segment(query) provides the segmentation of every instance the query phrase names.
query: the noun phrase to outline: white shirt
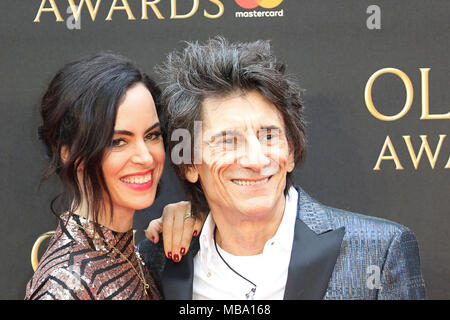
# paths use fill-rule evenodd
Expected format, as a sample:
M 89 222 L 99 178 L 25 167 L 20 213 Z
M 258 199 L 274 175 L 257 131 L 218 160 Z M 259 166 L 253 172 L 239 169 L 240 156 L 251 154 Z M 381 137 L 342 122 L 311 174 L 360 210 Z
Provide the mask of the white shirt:
M 236 256 L 229 253 L 217 246 L 220 253 L 225 260 L 235 271 L 256 284 L 257 288 L 253 298 L 257 300 L 270 300 L 283 299 L 288 274 L 288 270 L 292 248 L 297 207 L 298 192 L 292 186 L 289 190 L 282 220 L 275 235 L 267 241 L 261 254 L 249 256 Z M 200 249 L 194 260 L 193 300 L 207 299 L 238 300 L 246 299 L 246 295 L 254 286 L 232 271 L 219 256 L 215 248 L 213 234 L 216 225 L 210 213 L 205 222 L 199 239 Z

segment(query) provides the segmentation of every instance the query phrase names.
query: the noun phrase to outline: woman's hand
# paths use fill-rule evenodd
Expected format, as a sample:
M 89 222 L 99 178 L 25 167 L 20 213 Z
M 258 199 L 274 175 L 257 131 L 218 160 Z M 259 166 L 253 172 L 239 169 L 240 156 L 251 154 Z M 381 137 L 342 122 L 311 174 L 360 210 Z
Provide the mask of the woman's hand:
M 163 231 L 164 245 L 164 250 L 167 258 L 171 259 L 175 262 L 179 262 L 184 254 L 185 255 L 189 248 L 192 237 L 199 234 L 204 222 L 204 214 L 197 218 L 191 215 L 191 206 L 189 201 L 182 201 L 180 202 L 166 205 L 163 210 L 163 214 L 160 218 L 152 220 L 145 232 L 146 237 L 154 243 L 159 243 L 159 233 Z

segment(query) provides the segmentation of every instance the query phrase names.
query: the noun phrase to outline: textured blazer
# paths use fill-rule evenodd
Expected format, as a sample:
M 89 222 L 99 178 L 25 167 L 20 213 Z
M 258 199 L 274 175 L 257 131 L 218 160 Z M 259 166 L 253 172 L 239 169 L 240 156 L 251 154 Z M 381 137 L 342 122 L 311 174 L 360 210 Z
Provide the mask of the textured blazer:
M 284 299 L 425 299 L 425 286 L 421 271 L 418 245 L 414 235 L 407 227 L 384 219 L 367 216 L 325 206 L 306 194 L 300 187 L 296 187 L 298 194 L 297 217 L 294 232 L 293 245 L 285 290 Z M 165 258 L 162 240 L 156 245 L 146 239 L 139 244 L 138 249 L 149 270 L 166 299 L 192 299 L 194 265 L 193 260 L 199 249 L 198 236 L 192 242 L 188 252 L 178 264 Z

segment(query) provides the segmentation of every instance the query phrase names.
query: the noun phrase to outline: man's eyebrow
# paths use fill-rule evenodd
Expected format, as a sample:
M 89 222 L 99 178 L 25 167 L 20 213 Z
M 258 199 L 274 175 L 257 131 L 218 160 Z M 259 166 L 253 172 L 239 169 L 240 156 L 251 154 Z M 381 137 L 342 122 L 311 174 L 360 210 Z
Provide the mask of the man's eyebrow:
M 114 134 L 125 135 L 130 136 L 134 136 L 134 133 L 127 130 L 114 130 Z M 150 131 L 158 127 L 160 127 L 160 123 L 158 122 L 157 122 L 151 126 L 147 129 L 145 130 L 144 134 L 146 134 Z
M 236 135 L 240 134 L 240 131 L 236 130 L 224 130 L 210 136 L 211 141 L 212 140 L 216 138 L 224 137 L 225 136 Z
M 264 126 L 259 129 L 261 130 L 281 130 L 281 128 L 277 126 L 273 125 L 268 125 L 270 126 Z
M 240 130 L 236 130 L 230 129 L 228 130 L 223 130 L 217 133 L 210 136 L 209 135 L 209 140 L 212 141 L 213 141 L 217 138 L 219 138 L 229 136 L 234 136 L 242 134 Z M 281 132 L 281 128 L 275 125 L 266 125 L 268 126 L 263 126 L 258 130 L 280 130 Z

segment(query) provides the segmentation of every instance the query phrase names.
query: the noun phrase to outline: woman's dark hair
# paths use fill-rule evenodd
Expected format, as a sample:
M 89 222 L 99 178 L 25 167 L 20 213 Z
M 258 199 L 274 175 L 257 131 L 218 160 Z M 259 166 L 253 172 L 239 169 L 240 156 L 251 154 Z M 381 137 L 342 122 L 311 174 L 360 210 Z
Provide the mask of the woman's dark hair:
M 44 143 L 49 161 L 49 165 L 42 178 L 41 184 L 54 174 L 58 176 L 62 183 L 62 193 L 53 199 L 51 205 L 52 212 L 57 216 L 64 210 L 77 208 L 81 203 L 81 199 L 86 199 L 91 217 L 97 226 L 97 232 L 99 215 L 105 208 L 105 194 L 109 201 L 110 213 L 112 218 L 112 200 L 104 178 L 101 166 L 105 151 L 111 146 L 118 107 L 127 89 L 137 83 L 143 83 L 149 90 L 158 109 L 159 103 L 160 91 L 153 81 L 145 74 L 140 71 L 126 58 L 116 54 L 105 52 L 67 64 L 52 79 L 41 101 L 40 110 L 42 125 L 38 128 L 39 137 Z M 83 181 L 78 180 L 77 169 L 82 166 Z M 63 161 L 61 153 L 64 147 L 68 152 L 67 158 Z
M 306 143 L 305 130 L 305 121 L 302 114 L 303 108 L 301 97 L 301 90 L 295 80 L 285 74 L 286 65 L 280 62 L 273 53 L 269 41 L 258 41 L 247 43 L 230 43 L 221 36 L 207 41 L 203 44 L 196 42 L 186 42 L 186 46 L 183 50 L 169 54 L 165 63 L 156 69 L 164 80 L 165 87 L 162 93 L 161 101 L 168 120 L 168 145 L 171 153 L 179 141 L 170 139 L 174 131 L 181 128 L 188 130 L 191 136 L 191 146 L 194 146 L 194 122 L 201 120 L 201 107 L 204 100 L 209 97 L 224 97 L 237 92 L 244 93 L 256 89 L 260 94 L 273 103 L 283 118 L 290 150 L 294 152 L 295 165 L 299 165 L 304 160 Z M 194 213 L 210 211 L 199 180 L 195 185 L 185 179 L 186 169 L 195 162 L 192 161 L 188 164 L 174 165 L 175 171 L 182 182 L 188 198 L 192 203 L 192 209 Z M 293 183 L 293 173 L 288 173 L 286 179 L 285 196 Z

